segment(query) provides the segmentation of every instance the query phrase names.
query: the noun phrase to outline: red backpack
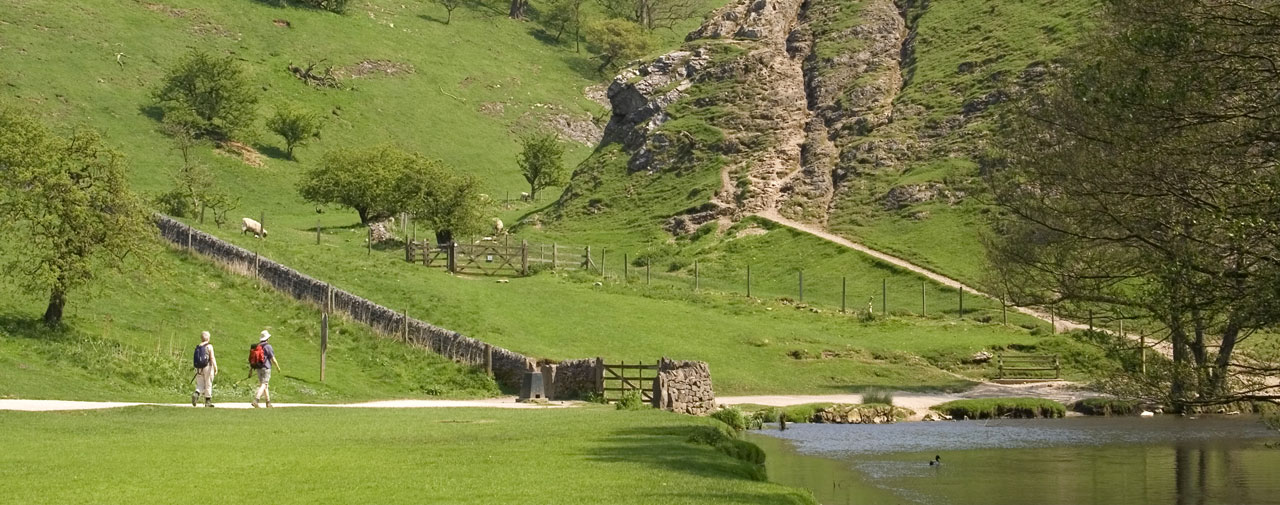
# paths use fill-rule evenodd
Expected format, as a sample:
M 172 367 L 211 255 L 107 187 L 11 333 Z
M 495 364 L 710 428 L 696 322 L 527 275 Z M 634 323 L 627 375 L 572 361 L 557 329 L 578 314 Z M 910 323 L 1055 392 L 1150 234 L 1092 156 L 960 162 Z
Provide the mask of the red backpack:
M 255 369 L 262 368 L 265 366 L 266 359 L 263 347 L 259 344 L 256 343 L 251 345 L 248 361 L 251 368 Z

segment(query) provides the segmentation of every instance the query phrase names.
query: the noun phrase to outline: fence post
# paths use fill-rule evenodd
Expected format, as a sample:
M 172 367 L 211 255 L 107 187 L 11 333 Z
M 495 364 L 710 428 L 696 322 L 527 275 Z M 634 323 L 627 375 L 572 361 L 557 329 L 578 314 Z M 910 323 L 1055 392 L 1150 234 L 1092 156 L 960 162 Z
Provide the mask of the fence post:
M 370 225 L 367 232 L 367 255 L 371 255 L 372 241 L 372 228 Z
M 1146 373 L 1146 338 L 1144 333 L 1139 330 L 1140 335 L 1140 345 L 1139 349 L 1140 357 L 1140 370 L 1145 377 Z
M 317 220 L 316 229 L 316 244 L 320 246 L 321 240 L 321 225 L 320 220 Z
M 557 264 L 558 260 L 557 255 L 557 244 L 553 242 L 552 253 L 552 267 L 551 267 L 553 271 L 557 269 Z
M 699 265 L 697 259 L 694 262 L 694 275 L 695 279 L 694 290 L 696 291 L 700 288 L 700 284 Z
M 528 247 L 527 240 L 522 240 L 521 247 L 521 275 L 525 276 L 529 275 L 528 252 Z
M 606 274 L 606 264 L 607 248 L 602 248 L 601 262 L 600 267 L 600 273 L 603 278 Z
M 591 247 L 586 245 L 584 256 L 583 269 L 590 270 L 594 266 L 591 257 Z
M 959 317 L 963 319 L 964 313 L 963 300 L 964 290 L 964 286 L 960 286 L 959 291 Z
M 803 269 L 798 270 L 798 301 L 803 303 L 803 288 L 804 284 L 803 279 Z
M 751 266 L 749 263 L 747 266 L 747 276 L 746 287 L 747 297 L 751 299 Z
M 1091 333 L 1092 332 L 1094 331 L 1094 327 L 1093 314 L 1092 309 L 1088 309 L 1088 329 Z
M 629 255 L 624 252 L 624 283 L 629 283 Z
M 1051 334 L 1057 334 L 1056 317 L 1056 313 L 1053 307 L 1051 305 L 1050 309 L 1051 325 Z
M 646 286 L 651 285 L 651 259 L 646 261 Z
M 405 244 L 405 256 L 406 262 L 411 263 L 413 262 L 411 244 L 407 236 L 404 240 Z
M 595 389 L 597 393 L 603 396 L 604 394 L 604 363 L 602 357 L 597 357 L 595 361 Z
M 187 229 L 187 249 L 190 253 L 192 249 L 193 235 L 193 229 L 189 227 Z
M 325 381 L 328 339 L 328 327 L 329 325 L 327 312 L 322 312 L 321 323 L 321 341 L 320 345 L 321 349 L 320 364 L 320 382 Z
M 485 352 L 484 363 L 486 374 L 487 376 L 492 377 L 493 375 L 493 369 L 492 365 L 493 363 L 492 357 L 493 351 L 493 347 L 490 343 L 485 343 Z
M 846 313 L 846 306 L 847 284 L 847 277 L 842 276 L 842 282 L 841 305 L 841 313 Z
M 409 319 L 407 313 L 407 309 L 402 310 L 402 342 L 408 342 L 408 323 Z
M 927 304 L 926 285 L 927 281 L 921 281 L 922 310 L 921 315 L 926 317 L 927 313 Z
M 882 278 L 882 315 L 887 317 L 887 279 Z
M 457 245 L 456 241 L 451 241 L 447 246 L 447 267 L 450 273 L 456 273 L 457 268 L 456 261 L 456 255 Z

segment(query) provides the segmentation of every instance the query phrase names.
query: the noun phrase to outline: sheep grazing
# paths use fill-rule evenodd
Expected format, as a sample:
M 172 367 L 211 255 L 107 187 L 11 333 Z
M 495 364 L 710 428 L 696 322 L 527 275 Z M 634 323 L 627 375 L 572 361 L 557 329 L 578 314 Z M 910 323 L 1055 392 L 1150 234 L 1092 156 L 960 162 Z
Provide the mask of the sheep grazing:
M 531 201 L 531 194 L 528 192 L 521 192 L 520 195 L 520 200 L 523 201 Z
M 263 229 L 262 224 L 255 220 L 245 217 L 247 218 L 242 218 L 242 235 L 248 232 L 253 232 L 256 238 L 262 238 L 267 236 L 267 232 Z
M 504 226 L 502 221 L 497 218 L 493 218 L 493 234 L 496 238 L 504 235 Z

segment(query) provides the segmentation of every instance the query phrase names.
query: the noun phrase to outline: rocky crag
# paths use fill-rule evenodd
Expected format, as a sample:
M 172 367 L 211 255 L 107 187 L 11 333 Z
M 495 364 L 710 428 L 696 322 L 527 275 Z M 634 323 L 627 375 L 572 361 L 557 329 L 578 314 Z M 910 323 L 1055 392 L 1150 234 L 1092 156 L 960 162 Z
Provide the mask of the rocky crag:
M 938 111 L 901 98 L 915 71 L 915 20 L 929 7 L 924 0 L 739 0 L 713 13 L 701 27 L 688 35 L 684 48 L 622 72 L 606 90 L 613 114 L 604 134 L 604 143 L 619 142 L 630 156 L 628 172 L 661 173 L 714 165 L 720 172 L 720 188 L 706 203 L 670 217 L 665 228 L 674 234 L 687 233 L 712 220 L 728 221 L 755 214 L 773 214 L 824 227 L 843 206 L 874 193 L 874 211 L 896 211 L 927 202 L 959 203 L 967 195 L 963 185 L 952 187 L 933 182 L 884 187 L 874 182 L 877 176 L 900 173 L 921 160 L 957 157 L 976 158 L 984 147 L 986 131 L 968 126 L 988 116 L 988 109 L 1045 75 L 1042 63 L 1030 67 L 1009 85 L 967 100 L 953 110 Z M 982 62 L 965 62 L 956 72 L 973 72 Z

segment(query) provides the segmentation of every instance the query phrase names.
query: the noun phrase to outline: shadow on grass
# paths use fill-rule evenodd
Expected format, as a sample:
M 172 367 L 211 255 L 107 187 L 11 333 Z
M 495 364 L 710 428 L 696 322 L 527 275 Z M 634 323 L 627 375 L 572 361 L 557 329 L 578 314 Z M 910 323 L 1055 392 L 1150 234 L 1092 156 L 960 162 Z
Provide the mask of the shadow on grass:
M 73 330 L 64 323 L 54 328 L 45 325 L 41 317 L 35 314 L 0 313 L 0 328 L 8 337 L 44 340 L 63 340 L 73 337 Z
M 420 14 L 416 16 L 423 20 L 437 23 L 441 25 L 447 25 L 446 20 L 432 15 Z
M 263 144 L 255 144 L 254 147 L 259 153 L 274 159 L 286 161 L 296 161 L 291 159 L 285 151 L 276 146 Z
M 694 444 L 687 440 L 700 428 L 696 426 L 667 426 L 663 427 L 642 427 L 626 428 L 610 433 L 603 444 L 587 457 L 595 461 L 606 461 L 641 462 L 648 465 L 678 472 L 710 478 L 733 480 L 741 479 L 750 480 L 752 475 L 746 464 L 706 446 Z

